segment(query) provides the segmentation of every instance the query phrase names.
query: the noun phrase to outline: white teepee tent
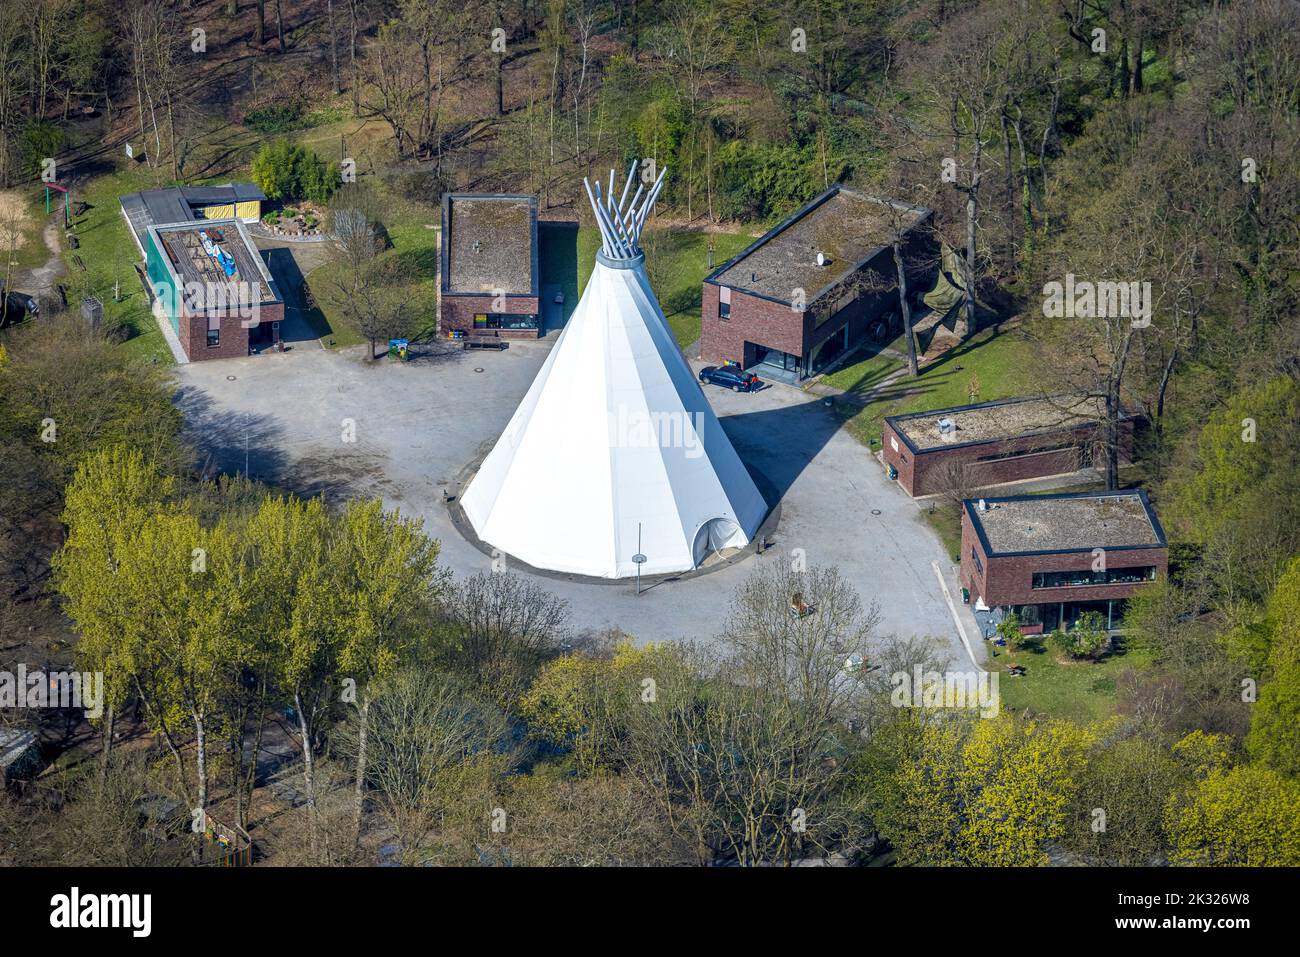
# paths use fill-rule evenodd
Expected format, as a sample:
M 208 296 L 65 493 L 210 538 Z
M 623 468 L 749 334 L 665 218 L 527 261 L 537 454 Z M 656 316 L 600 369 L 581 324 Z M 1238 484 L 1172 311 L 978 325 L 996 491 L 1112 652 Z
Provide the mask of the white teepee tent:
M 602 232 L 602 245 L 591 278 L 575 310 L 518 409 L 462 497 L 462 507 L 481 540 L 538 568 L 609 578 L 634 576 L 639 549 L 643 575 L 691 570 L 716 549 L 745 546 L 757 530 L 768 508 L 723 430 L 679 348 L 650 287 L 638 238 L 663 183 L 663 173 L 647 193 L 640 185 L 628 203 L 636 164 L 618 203 L 613 202 L 613 172 L 607 197 L 602 200 L 600 186 L 586 186 Z

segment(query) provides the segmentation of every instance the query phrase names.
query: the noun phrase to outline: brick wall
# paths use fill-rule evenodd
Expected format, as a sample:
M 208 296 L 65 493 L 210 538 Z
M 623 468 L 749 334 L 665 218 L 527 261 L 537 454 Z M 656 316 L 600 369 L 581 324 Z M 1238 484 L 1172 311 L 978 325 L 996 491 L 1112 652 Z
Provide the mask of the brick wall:
M 890 423 L 886 422 L 882 430 L 882 443 L 884 462 L 898 469 L 900 485 L 913 497 L 945 492 L 949 463 L 960 462 L 964 465 L 968 486 L 973 489 L 1075 471 L 1079 468 L 1081 449 L 1092 444 L 1092 462 L 1099 466 L 1104 460 L 1104 445 L 1096 439 L 1096 425 L 1091 425 L 994 442 L 927 449 L 914 455 Z M 1133 420 L 1121 422 L 1121 461 L 1131 461 L 1133 449 Z M 1069 448 L 1038 451 L 1067 443 Z M 1016 456 L 988 459 L 987 456 Z
M 237 315 L 226 316 L 221 319 L 219 345 L 210 348 L 207 343 L 207 317 L 202 315 L 192 315 L 185 311 L 179 319 L 179 337 L 182 347 L 192 362 L 213 359 L 244 357 L 248 355 L 250 333 L 257 334 L 257 328 L 244 328 L 242 319 Z M 273 322 L 284 321 L 284 306 L 281 302 L 259 306 L 259 326 L 267 326 Z M 268 332 L 266 341 L 270 341 Z
M 474 332 L 474 318 L 475 314 L 540 315 L 539 296 L 507 296 L 504 301 L 504 309 L 494 308 L 494 297 L 490 295 L 474 296 L 444 294 L 441 299 L 439 332 L 444 338 L 452 330 L 459 330 L 469 333 Z M 499 330 L 501 338 L 537 338 L 541 333 L 537 330 Z
M 859 297 L 825 322 L 817 325 L 814 311 L 795 312 L 788 305 L 770 301 L 735 288 L 731 289 L 731 308 L 729 320 L 718 317 L 719 286 L 712 283 L 703 284 L 701 313 L 702 325 L 700 357 L 707 362 L 738 361 L 745 367 L 755 361 L 754 351 L 745 352 L 745 341 L 799 356 L 815 356 L 818 346 L 835 336 L 842 336 L 845 325 L 849 327 L 849 349 L 859 346 L 874 323 L 884 315 L 898 311 L 897 290 L 873 291 L 897 281 L 892 249 L 882 249 L 858 272 L 874 274 Z M 905 244 L 905 260 L 914 264 L 927 263 L 937 258 L 935 242 L 923 229 L 910 234 Z M 934 269 L 924 269 L 911 280 L 911 289 L 928 288 L 932 281 L 928 274 Z M 812 305 L 834 304 L 852 277 L 847 277 L 839 292 L 832 290 Z M 810 297 L 819 290 L 805 290 Z
M 717 363 L 728 360 L 747 366 L 756 360 L 752 349 L 746 354 L 745 341 L 796 355 L 802 355 L 805 315 L 785 305 L 732 289 L 730 318 L 725 320 L 718 317 L 719 286 L 706 282 L 703 287 L 700 358 L 706 362 Z
M 914 485 L 914 472 L 915 460 L 913 454 L 906 444 L 903 438 L 890 423 L 885 422 L 882 429 L 882 442 L 883 458 L 886 465 L 891 465 L 898 471 L 897 480 L 902 488 L 910 495 L 915 496 Z
M 1091 552 L 1038 554 L 1019 556 L 988 556 L 983 550 L 967 512 L 963 507 L 960 578 L 963 586 L 970 590 L 972 603 L 979 596 L 991 607 L 1007 605 L 1082 601 L 1129 598 L 1143 587 L 1143 583 L 1117 584 L 1038 589 L 1032 588 L 1032 573 L 1091 569 L 1095 559 Z M 1156 565 L 1157 580 L 1165 579 L 1168 568 L 1168 553 L 1166 548 L 1139 548 L 1135 549 L 1108 549 L 1105 554 L 1107 568 L 1115 569 Z M 972 555 L 978 556 L 978 566 Z

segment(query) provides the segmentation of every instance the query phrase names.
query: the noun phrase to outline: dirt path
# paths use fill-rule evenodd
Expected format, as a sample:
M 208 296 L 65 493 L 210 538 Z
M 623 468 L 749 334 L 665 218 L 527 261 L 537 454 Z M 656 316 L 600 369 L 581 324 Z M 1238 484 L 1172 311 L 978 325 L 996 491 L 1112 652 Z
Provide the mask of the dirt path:
M 60 225 L 57 219 L 52 219 L 42 231 L 42 239 L 50 254 L 50 259 L 43 265 L 29 269 L 15 271 L 13 278 L 13 288 L 17 291 L 25 292 L 40 299 L 47 299 L 55 295 L 57 280 L 66 273 L 66 266 L 61 256 Z

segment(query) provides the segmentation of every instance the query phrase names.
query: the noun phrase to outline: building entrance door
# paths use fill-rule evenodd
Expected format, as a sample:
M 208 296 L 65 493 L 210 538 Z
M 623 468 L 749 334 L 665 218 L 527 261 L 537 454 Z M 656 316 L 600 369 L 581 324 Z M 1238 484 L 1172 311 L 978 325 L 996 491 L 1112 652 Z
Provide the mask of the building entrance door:
M 750 366 L 750 371 L 754 371 L 762 378 L 768 378 L 786 382 L 796 381 L 801 374 L 800 357 L 782 351 L 761 346 L 754 344 L 755 366 Z

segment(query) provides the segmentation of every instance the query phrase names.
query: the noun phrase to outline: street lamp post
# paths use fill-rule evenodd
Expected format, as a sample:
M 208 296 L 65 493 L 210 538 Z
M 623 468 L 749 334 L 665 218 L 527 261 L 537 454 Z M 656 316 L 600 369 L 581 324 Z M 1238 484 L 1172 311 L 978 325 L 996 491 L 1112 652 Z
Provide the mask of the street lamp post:
M 636 594 L 639 598 L 641 591 L 640 585 L 641 571 L 641 566 L 647 561 L 647 557 L 641 552 L 641 543 L 642 533 L 641 523 L 638 523 L 638 544 L 637 553 L 631 558 L 637 567 L 636 582 Z

